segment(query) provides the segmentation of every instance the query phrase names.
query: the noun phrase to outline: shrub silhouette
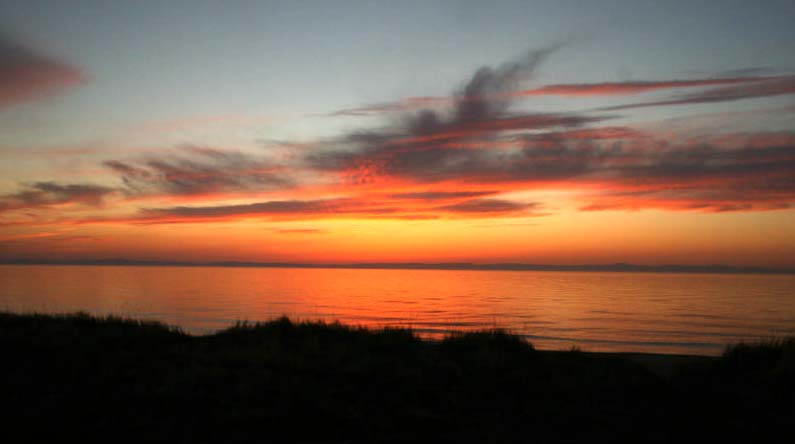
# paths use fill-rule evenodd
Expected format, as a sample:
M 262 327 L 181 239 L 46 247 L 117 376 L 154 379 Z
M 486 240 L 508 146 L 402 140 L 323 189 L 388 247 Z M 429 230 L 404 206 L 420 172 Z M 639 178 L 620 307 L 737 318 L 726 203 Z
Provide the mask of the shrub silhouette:
M 443 442 L 658 442 L 741 438 L 765 441 L 791 428 L 793 413 L 793 338 L 732 347 L 720 358 L 706 359 L 680 369 L 670 380 L 663 379 L 638 364 L 615 355 L 562 351 L 540 351 L 520 337 L 501 330 L 458 333 L 437 342 L 425 342 L 406 329 L 370 330 L 333 323 L 293 322 L 286 318 L 263 323 L 239 323 L 213 335 L 193 336 L 157 323 L 76 315 L 52 316 L 0 314 L 0 344 L 5 364 L 0 367 L 0 392 L 11 411 L 4 419 L 7 437 L 23 431 L 31 442 L 55 438 L 133 442 L 247 442 L 262 440 L 282 442 L 402 442 L 424 440 Z

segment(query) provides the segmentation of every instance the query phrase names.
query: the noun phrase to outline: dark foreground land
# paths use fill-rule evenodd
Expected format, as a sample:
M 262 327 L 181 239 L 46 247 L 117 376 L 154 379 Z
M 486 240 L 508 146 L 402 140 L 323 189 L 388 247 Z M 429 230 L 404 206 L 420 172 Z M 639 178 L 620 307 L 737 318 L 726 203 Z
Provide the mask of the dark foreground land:
M 15 438 L 5 442 L 40 442 L 46 438 L 82 442 L 305 442 L 309 443 L 398 442 L 490 443 L 495 442 L 789 442 L 795 429 L 795 339 L 731 347 L 720 358 L 700 358 L 538 351 L 516 336 L 497 331 L 459 334 L 438 343 L 425 343 L 406 330 L 370 331 L 332 324 L 292 323 L 286 318 L 259 325 L 239 325 L 210 336 L 191 336 L 160 324 L 76 315 L 62 316 L 0 314 L 0 396 L 5 412 L 0 418 L 3 436 Z

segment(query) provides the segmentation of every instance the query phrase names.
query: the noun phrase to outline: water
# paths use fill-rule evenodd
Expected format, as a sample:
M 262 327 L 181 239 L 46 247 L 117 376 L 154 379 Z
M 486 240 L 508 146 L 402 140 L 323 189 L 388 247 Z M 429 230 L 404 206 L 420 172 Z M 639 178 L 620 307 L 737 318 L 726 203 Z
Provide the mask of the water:
M 795 334 L 795 275 L 761 275 L 426 270 L 314 269 L 110 266 L 22 266 L 4 265 L 0 267 L 0 309 L 8 311 L 58 313 L 79 311 L 157 320 L 180 326 L 191 333 L 207 333 L 224 328 L 239 320 L 267 320 L 284 314 L 296 319 L 320 319 L 374 327 L 389 325 L 410 327 L 422 336 L 436 338 L 454 330 L 501 327 L 526 336 L 538 349 L 567 349 L 575 345 L 586 351 L 624 351 L 719 355 L 726 344 L 775 336 Z

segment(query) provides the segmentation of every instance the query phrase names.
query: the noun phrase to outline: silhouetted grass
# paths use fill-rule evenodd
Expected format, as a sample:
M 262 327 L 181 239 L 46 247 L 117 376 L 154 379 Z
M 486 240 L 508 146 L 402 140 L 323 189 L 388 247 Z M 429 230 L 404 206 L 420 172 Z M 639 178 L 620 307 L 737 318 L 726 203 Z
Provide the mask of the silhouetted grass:
M 694 429 L 694 420 L 700 424 L 703 431 L 712 430 L 729 439 L 747 438 L 752 442 L 767 441 L 773 442 L 790 433 L 795 421 L 795 338 L 779 338 L 753 343 L 742 343 L 728 347 L 719 359 L 681 367 L 674 376 L 672 383 L 678 398 L 687 401 L 679 406 L 682 410 L 680 429 Z
M 671 380 L 660 378 L 635 362 L 606 354 L 538 351 L 522 338 L 500 330 L 458 333 L 436 343 L 424 342 L 407 329 L 370 330 L 333 323 L 291 321 L 285 318 L 257 324 L 240 323 L 210 336 L 192 336 L 162 324 L 84 315 L 17 315 L 0 313 L 1 400 L 14 411 L 4 418 L 3 433 L 23 432 L 31 443 L 47 438 L 136 442 L 438 442 L 682 442 L 694 437 L 731 438 L 754 432 L 755 443 L 781 431 L 792 412 L 793 339 L 750 346 L 736 346 L 718 359 L 708 359 L 679 370 Z M 751 407 L 742 404 L 751 402 L 759 413 L 748 414 Z

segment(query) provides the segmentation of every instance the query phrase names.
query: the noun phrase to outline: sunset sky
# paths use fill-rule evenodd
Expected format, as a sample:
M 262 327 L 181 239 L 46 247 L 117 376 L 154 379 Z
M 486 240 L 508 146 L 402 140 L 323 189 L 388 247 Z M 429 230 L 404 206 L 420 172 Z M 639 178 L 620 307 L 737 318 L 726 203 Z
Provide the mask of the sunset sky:
M 795 268 L 795 1 L 778 1 L 440 1 L 394 2 L 10 1 L 0 2 L 0 260 L 73 260 L 119 258 L 146 260 L 344 263 L 357 262 L 514 262 L 548 264 L 717 264 Z

